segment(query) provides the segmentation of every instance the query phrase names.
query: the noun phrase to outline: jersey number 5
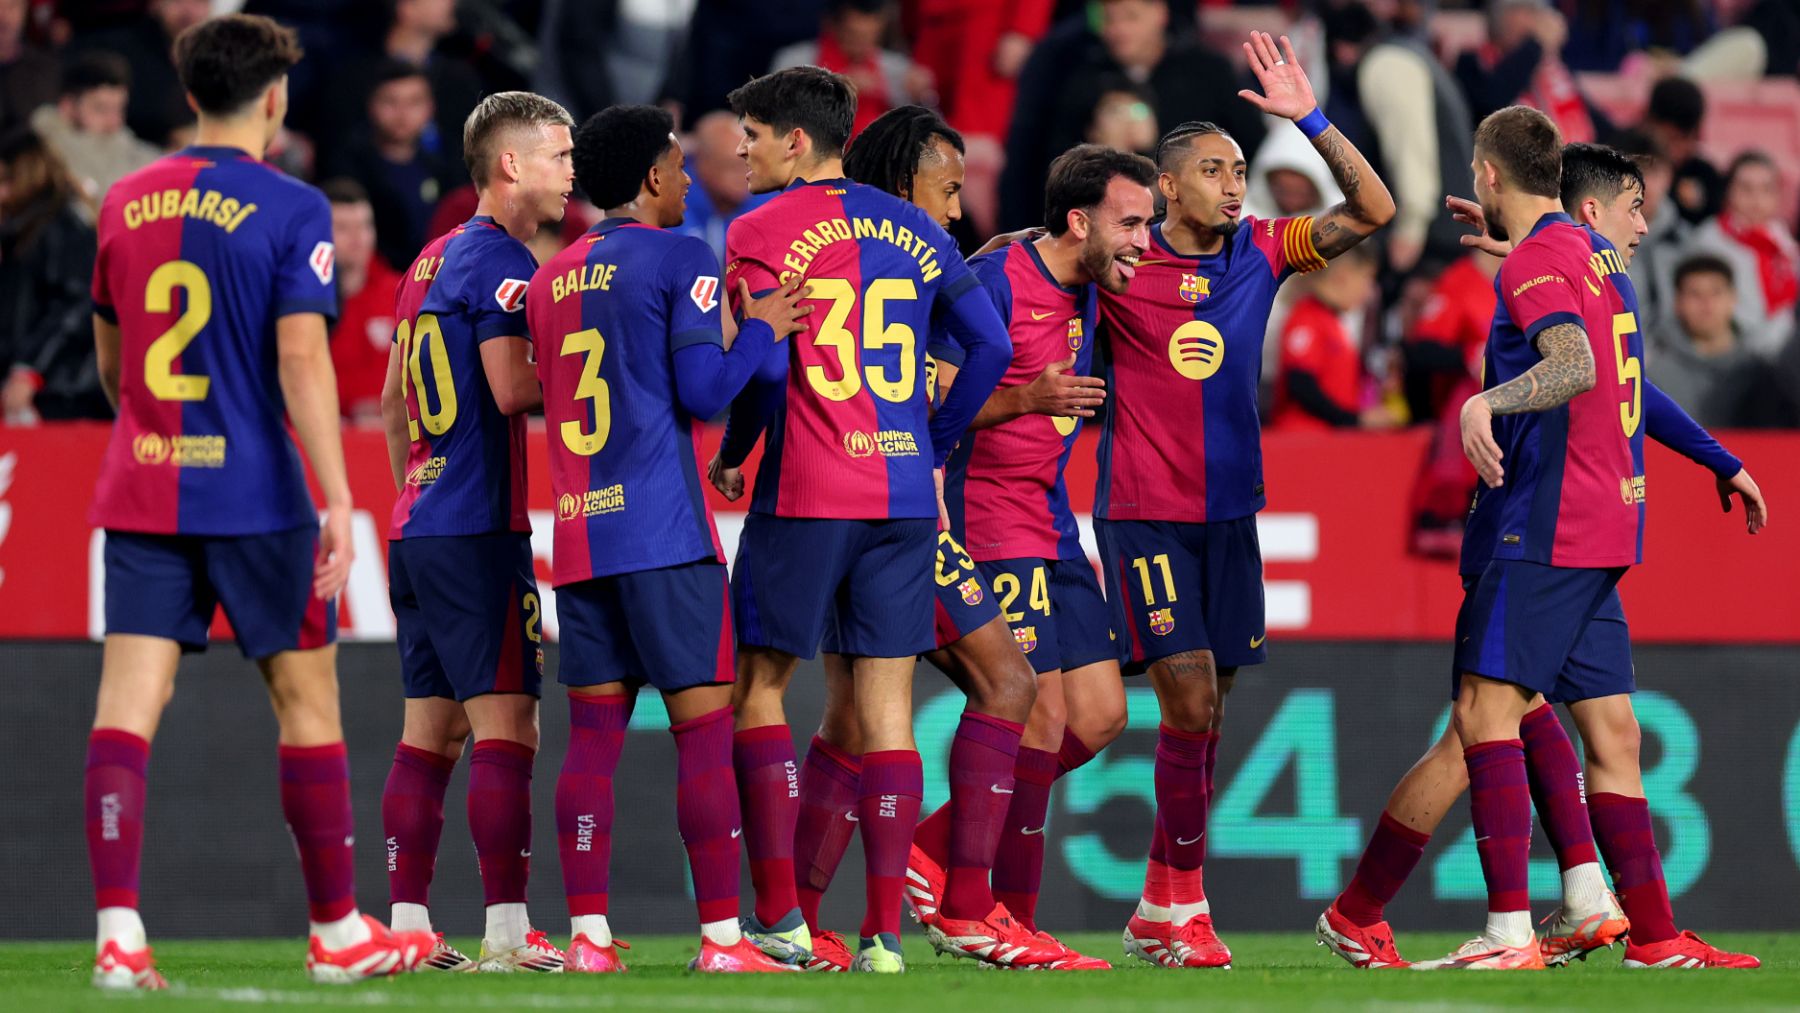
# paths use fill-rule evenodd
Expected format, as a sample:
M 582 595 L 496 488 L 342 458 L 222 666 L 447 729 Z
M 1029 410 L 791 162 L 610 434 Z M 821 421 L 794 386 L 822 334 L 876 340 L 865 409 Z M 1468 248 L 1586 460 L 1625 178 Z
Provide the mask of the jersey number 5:
M 397 328 L 402 360 L 401 380 L 402 398 L 406 398 L 409 383 L 417 398 L 420 418 L 414 420 L 408 408 L 409 441 L 419 441 L 421 422 L 426 432 L 434 436 L 444 434 L 455 421 L 458 409 L 457 395 L 449 363 L 446 344 L 436 314 L 425 313 L 415 321 L 401 320 Z M 435 411 L 427 394 L 422 357 L 428 346 L 437 403 Z
M 210 285 L 202 269 L 195 263 L 177 260 L 162 264 L 151 273 L 146 287 L 145 308 L 150 313 L 173 312 L 175 290 L 180 287 L 186 294 L 185 307 L 173 325 L 150 343 L 146 352 L 144 374 L 146 388 L 160 401 L 197 401 L 207 398 L 211 378 L 196 374 L 176 374 L 173 370 L 175 361 L 209 321 L 212 307 Z
M 898 377 L 889 377 L 884 368 L 873 366 L 858 370 L 857 337 L 844 327 L 857 303 L 857 292 L 848 280 L 839 278 L 810 279 L 811 299 L 830 303 L 813 339 L 814 347 L 832 349 L 838 364 L 838 378 L 830 377 L 824 365 L 806 364 L 805 375 L 810 386 L 829 401 L 848 401 L 861 391 L 865 372 L 870 390 L 883 400 L 901 404 L 911 399 L 916 386 L 917 363 L 915 332 L 909 325 L 885 322 L 885 303 L 891 299 L 917 300 L 917 290 L 913 280 L 888 278 L 871 280 L 863 294 L 862 346 L 869 350 L 893 346 L 898 352 Z
M 1635 314 L 1627 312 L 1614 315 L 1612 319 L 1612 334 L 1615 351 L 1615 363 L 1618 382 L 1622 385 L 1630 384 L 1632 391 L 1629 401 L 1622 402 L 1619 409 L 1620 419 L 1624 434 L 1628 437 L 1635 435 L 1641 422 L 1642 402 L 1642 364 L 1638 357 L 1628 355 L 1627 337 L 1638 330 Z
M 581 373 L 573 395 L 576 402 L 587 400 L 593 403 L 594 430 L 587 433 L 580 418 L 565 420 L 560 424 L 559 431 L 565 446 L 579 456 L 593 456 L 604 447 L 610 434 L 611 421 L 609 384 L 599 374 L 605 350 L 605 341 L 598 329 L 589 328 L 564 336 L 559 355 L 583 355 Z

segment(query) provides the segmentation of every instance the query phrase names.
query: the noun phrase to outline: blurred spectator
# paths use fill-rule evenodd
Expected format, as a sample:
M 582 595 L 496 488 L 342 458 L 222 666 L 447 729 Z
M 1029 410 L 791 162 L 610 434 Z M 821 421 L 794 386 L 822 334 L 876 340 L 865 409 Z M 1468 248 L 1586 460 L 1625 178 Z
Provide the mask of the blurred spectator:
M 1161 134 L 1161 129 L 1144 91 L 1122 80 L 1107 85 L 1092 113 L 1084 140 L 1122 151 L 1148 155 L 1153 154 Z
M 31 118 L 31 125 L 57 152 L 90 199 L 97 202 L 116 180 L 158 158 L 159 150 L 131 134 L 125 120 L 129 87 L 129 68 L 123 59 L 114 54 L 95 51 L 79 55 L 63 74 L 62 95 L 58 102 L 40 107 Z
M 36 108 L 56 99 L 58 64 L 55 58 L 29 45 L 24 36 L 29 5 L 27 0 L 0 0 L 0 131 L 6 131 L 25 122 Z
M 1754 150 L 1737 156 L 1728 171 L 1724 208 L 1717 217 L 1699 226 L 1693 238 L 1693 250 L 1715 253 L 1730 265 L 1738 294 L 1735 316 L 1743 345 L 1752 353 L 1772 358 L 1794 335 L 1796 303 L 1800 303 L 1800 246 L 1778 216 L 1780 207 L 1779 172 L 1771 157 Z
M 1643 173 L 1645 187 L 1642 212 L 1648 227 L 1629 266 L 1629 274 L 1638 298 L 1640 317 L 1647 322 L 1661 320 L 1672 314 L 1674 269 L 1684 255 L 1693 233 L 1693 226 L 1684 219 L 1671 196 L 1673 173 L 1672 165 L 1648 136 L 1638 131 L 1621 131 L 1608 139 L 1611 145 L 1636 161 Z
M 1144 91 L 1163 130 L 1190 120 L 1211 120 L 1227 130 L 1249 157 L 1255 154 L 1266 131 L 1259 112 L 1236 95 L 1241 85 L 1230 62 L 1186 36 L 1171 35 L 1169 6 L 1162 0 L 1100 0 L 1098 30 L 1100 46 L 1051 71 L 1042 93 L 1025 86 L 1029 105 L 1044 105 L 1050 115 L 1034 121 L 1017 118 L 1008 140 L 1005 185 L 1030 195 L 1032 210 L 1024 224 L 1035 223 L 1042 213 L 1042 190 L 1051 159 L 1084 140 L 1095 109 L 1113 81 L 1126 81 Z
M 852 131 L 852 137 L 891 107 L 929 100 L 929 75 L 913 65 L 906 55 L 882 47 L 883 39 L 892 26 L 895 10 L 892 0 L 828 0 L 818 38 L 786 46 L 774 55 L 769 71 L 804 65 L 815 65 L 849 77 L 856 87 L 857 105 Z
M 652 103 L 662 97 L 674 61 L 679 54 L 695 8 L 695 0 L 617 0 L 619 11 L 605 51 L 605 59 L 616 101 L 622 103 Z
M 1462 401 L 1475 392 L 1482 367 L 1482 354 L 1498 301 L 1493 284 L 1502 260 L 1485 253 L 1472 251 L 1439 274 L 1404 343 L 1407 400 L 1414 419 L 1438 419 L 1446 412 L 1460 411 Z
M 352 178 L 363 186 L 374 206 L 378 250 L 393 268 L 404 271 L 428 239 L 427 231 L 435 206 L 455 178 L 444 158 L 425 149 L 421 140 L 432 121 L 434 105 L 429 79 L 423 70 L 405 62 L 389 61 L 383 64 L 367 97 L 368 126 L 354 136 L 328 168 L 327 174 Z
M 824 0 L 786 0 L 772 5 L 765 0 L 698 0 L 688 33 L 686 49 L 675 65 L 667 96 L 680 104 L 686 122 L 691 123 L 705 113 L 726 107 L 726 95 L 752 77 L 766 73 L 776 52 L 790 44 L 816 38 L 825 4 Z
M 1383 29 L 1358 2 L 1344 5 L 1326 19 L 1333 65 L 1346 71 L 1332 75 L 1331 113 L 1335 119 L 1341 106 L 1353 106 L 1352 123 L 1366 124 L 1370 145 L 1362 148 L 1394 195 L 1397 215 L 1385 233 L 1388 265 L 1397 272 L 1407 273 L 1419 264 L 1444 265 L 1462 256 L 1461 229 L 1442 209 L 1443 194 L 1465 192 L 1469 184 L 1474 126 L 1459 87 L 1422 41 L 1412 35 Z M 1364 138 L 1348 135 L 1361 147 Z
M 1708 254 L 1698 254 L 1682 262 L 1676 270 L 1673 317 L 1661 323 L 1653 337 L 1649 363 L 1651 379 L 1704 426 L 1716 428 L 1744 425 L 1745 410 L 1762 366 L 1756 357 L 1743 345 L 1733 311 L 1738 298 L 1732 267 L 1722 258 Z
M 1345 319 L 1359 320 L 1376 292 L 1377 259 L 1363 247 L 1357 247 L 1334 259 L 1329 266 L 1310 278 L 1308 290 L 1296 304 L 1283 329 L 1271 428 L 1293 431 L 1321 430 L 1344 427 L 1391 428 L 1401 421 L 1370 392 L 1357 339 Z
M 1724 181 L 1718 169 L 1700 153 L 1700 128 L 1705 112 L 1705 97 L 1698 85 L 1683 78 L 1665 78 L 1652 88 L 1644 120 L 1639 129 L 1649 136 L 1666 156 L 1672 168 L 1671 196 L 1680 214 L 1688 222 L 1697 224 L 1717 214 L 1723 201 Z
M 1560 55 L 1568 29 L 1562 14 L 1539 0 L 1503 0 L 1491 6 L 1488 44 L 1460 54 L 1455 65 L 1456 78 L 1469 100 L 1471 119 L 1477 122 L 1493 111 L 1518 102 L 1545 112 L 1556 123 L 1566 143 L 1594 141 L 1599 134 L 1595 121 L 1599 114 L 1585 100 Z
M 402 276 L 375 255 L 378 234 L 373 209 L 365 189 L 352 179 L 333 179 L 321 185 L 331 207 L 335 265 L 340 311 L 330 336 L 331 353 L 337 379 L 340 410 L 345 420 L 372 425 L 381 423 L 380 398 L 393 345 L 397 288 Z
M 532 89 L 566 106 L 577 124 L 619 100 L 610 68 L 614 55 L 608 42 L 615 37 L 621 16 L 619 0 L 546 0 L 538 36 L 539 59 L 532 77 Z M 628 101 L 643 102 L 654 101 L 655 93 L 650 99 L 638 98 Z
M 1615 72 L 1628 55 L 1652 48 L 1686 56 L 1710 36 L 1715 26 L 1703 0 L 1573 0 L 1564 58 L 1571 70 Z
M 1792 0 L 1758 0 L 1741 20 L 1740 24 L 1755 31 L 1762 37 L 1765 48 L 1765 66 L 1767 74 L 1792 76 L 1800 72 L 1800 4 Z
M 456 0 L 387 0 L 393 13 L 378 51 L 349 62 L 334 78 L 335 88 L 328 88 L 327 127 L 336 139 L 353 135 L 374 111 L 368 95 L 391 76 L 393 63 L 405 63 L 424 76 L 435 105 L 417 140 L 421 148 L 441 164 L 452 168 L 458 183 L 467 176 L 462 167 L 462 125 L 485 91 L 481 78 L 468 63 L 443 51 L 443 42 L 457 30 Z M 379 212 L 382 194 L 370 188 Z
M 1005 147 L 1000 182 L 997 226 L 1008 230 L 1043 224 L 1043 182 L 1050 162 L 1061 150 L 1050 150 L 1052 127 L 1057 110 L 1044 98 L 1060 88 L 1070 67 L 1086 61 L 1103 48 L 1084 13 L 1058 20 L 1031 51 L 1017 78 L 1017 92 L 1031 96 L 1033 100 L 1014 104 L 1010 121 L 1005 126 Z M 965 142 L 973 137 L 965 131 Z
M 16 424 L 46 420 L 111 417 L 111 412 L 102 392 L 95 363 L 90 282 L 96 251 L 95 231 L 78 207 L 87 201 L 76 181 L 46 142 L 28 127 L 16 127 L 0 139 L 0 361 L 6 378 L 0 396 L 7 423 Z
M 730 222 L 772 198 L 773 194 L 752 195 L 749 190 L 745 164 L 735 153 L 743 133 L 735 116 L 724 110 L 708 113 L 695 123 L 687 153 L 687 170 L 695 184 L 688 192 L 684 222 L 674 231 L 699 238 L 708 243 L 723 264 L 725 255 L 725 235 Z
M 1323 160 L 1302 132 L 1289 129 L 1273 131 L 1250 164 L 1242 214 L 1263 218 L 1302 215 L 1316 215 L 1342 200 L 1342 195 Z
M 176 132 L 191 126 L 195 119 L 173 64 L 171 48 L 174 39 L 186 29 L 207 19 L 211 14 L 209 0 L 149 0 L 144 17 L 92 35 L 75 37 L 70 44 L 71 53 L 99 50 L 121 55 L 129 66 L 130 98 L 125 118 L 132 133 L 157 147 L 168 148 L 177 142 Z

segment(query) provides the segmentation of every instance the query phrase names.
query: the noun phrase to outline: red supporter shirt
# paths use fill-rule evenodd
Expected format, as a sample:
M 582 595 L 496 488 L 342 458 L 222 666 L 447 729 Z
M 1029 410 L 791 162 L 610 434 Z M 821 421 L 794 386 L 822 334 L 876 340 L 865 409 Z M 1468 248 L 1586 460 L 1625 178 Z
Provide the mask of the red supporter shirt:
M 1496 303 L 1496 296 L 1492 280 L 1477 267 L 1472 257 L 1465 257 L 1450 265 L 1434 283 L 1429 297 L 1414 325 L 1415 339 L 1432 341 L 1460 350 L 1472 374 L 1478 373 L 1482 350 L 1486 342 Z
M 1302 370 L 1312 375 L 1327 398 L 1340 409 L 1353 413 L 1359 410 L 1363 375 L 1360 353 L 1344 327 L 1338 313 L 1309 294 L 1296 304 L 1282 330 L 1277 376 L 1285 379 L 1292 370 Z M 1285 383 L 1277 383 L 1276 406 L 1270 427 L 1294 431 L 1320 431 L 1334 428 L 1331 423 L 1308 412 L 1286 394 Z
M 339 319 L 330 336 L 331 353 L 337 380 L 341 414 L 348 419 L 379 416 L 382 387 L 385 381 L 396 324 L 396 295 L 401 277 L 378 256 L 370 258 L 365 286 L 343 303 Z

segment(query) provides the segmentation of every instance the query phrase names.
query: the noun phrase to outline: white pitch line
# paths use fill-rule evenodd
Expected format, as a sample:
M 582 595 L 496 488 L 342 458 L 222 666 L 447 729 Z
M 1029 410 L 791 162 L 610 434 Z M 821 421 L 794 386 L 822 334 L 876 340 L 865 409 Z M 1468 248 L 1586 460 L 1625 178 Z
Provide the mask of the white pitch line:
M 322 988 L 316 991 L 276 990 L 251 987 L 214 989 L 174 987 L 163 993 L 169 998 L 255 1005 L 285 1004 L 336 1007 L 438 1007 L 448 1004 L 468 1008 L 510 1009 L 515 1008 L 556 1009 L 634 1008 L 651 1006 L 682 1009 L 716 1009 L 725 997 L 650 995 L 631 997 L 604 994 L 588 995 L 548 995 L 538 994 L 454 996 L 371 991 L 366 989 L 344 991 Z M 801 999 L 767 999 L 733 996 L 727 1001 L 737 1009 L 775 1013 L 819 1008 L 819 1002 Z

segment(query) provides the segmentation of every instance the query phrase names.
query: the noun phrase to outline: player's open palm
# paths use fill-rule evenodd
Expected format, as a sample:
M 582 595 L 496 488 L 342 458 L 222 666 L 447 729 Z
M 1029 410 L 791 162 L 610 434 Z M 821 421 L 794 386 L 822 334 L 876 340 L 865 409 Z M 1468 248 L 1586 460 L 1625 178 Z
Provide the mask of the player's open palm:
M 1465 402 L 1460 415 L 1461 442 L 1465 455 L 1486 485 L 1495 489 L 1502 484 L 1504 473 L 1501 463 L 1502 451 L 1492 436 L 1492 410 L 1485 398 L 1477 395 Z
M 747 282 L 739 279 L 739 305 L 745 307 L 745 319 L 759 319 L 769 324 L 778 340 L 804 328 L 806 317 L 812 313 L 813 307 L 803 302 L 811 292 L 801 276 L 796 275 L 778 288 L 757 299 L 752 299 Z
M 351 509 L 347 507 L 328 507 L 321 529 L 314 572 L 314 593 L 319 599 L 329 601 L 337 598 L 347 584 L 354 556 L 351 531 Z
M 1741 469 L 1729 478 L 1716 479 L 1722 508 L 1728 514 L 1732 510 L 1731 500 L 1734 493 L 1743 500 L 1748 534 L 1756 534 L 1767 524 L 1768 510 L 1758 485 L 1746 470 Z
M 1093 417 L 1096 409 L 1105 399 L 1105 382 L 1101 378 L 1070 373 L 1075 364 L 1075 357 L 1072 353 L 1068 359 L 1048 365 L 1027 387 L 1027 408 L 1031 414 L 1085 418 Z
M 1279 50 L 1274 38 L 1267 32 L 1252 32 L 1250 40 L 1243 44 L 1250 67 L 1262 89 L 1261 95 L 1252 90 L 1242 90 L 1237 94 L 1263 112 L 1296 121 L 1312 112 L 1318 105 L 1314 92 L 1287 36 L 1281 36 Z
M 1446 195 L 1445 203 L 1456 222 L 1470 226 L 1475 230 L 1473 234 L 1460 236 L 1461 245 L 1502 258 L 1510 254 L 1513 244 L 1495 239 L 1487 233 L 1485 215 L 1478 203 L 1461 197 Z

